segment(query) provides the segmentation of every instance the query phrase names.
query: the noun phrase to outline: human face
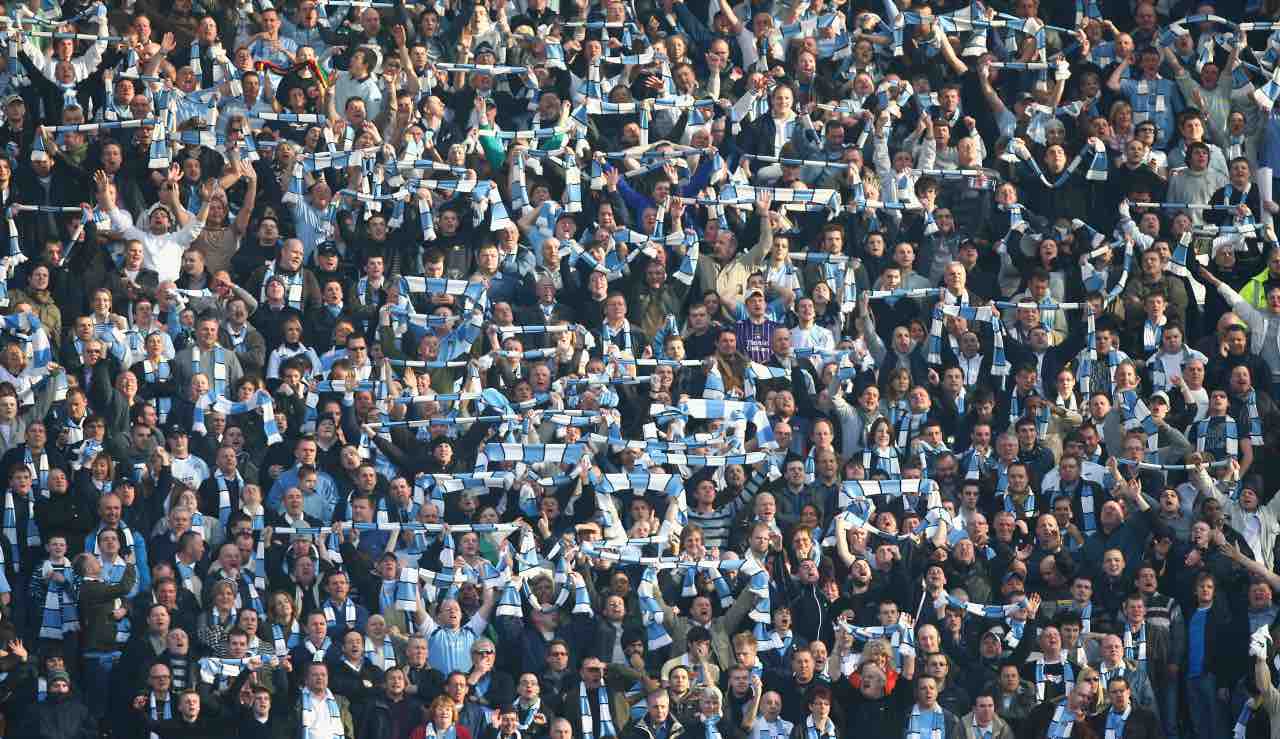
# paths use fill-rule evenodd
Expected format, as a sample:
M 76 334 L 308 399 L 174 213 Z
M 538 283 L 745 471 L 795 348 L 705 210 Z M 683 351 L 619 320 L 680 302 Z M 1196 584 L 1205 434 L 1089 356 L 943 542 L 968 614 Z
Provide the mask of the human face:
M 567 647 L 560 645 L 552 645 L 547 652 L 547 664 L 550 669 L 557 672 L 562 672 L 567 668 L 569 655 Z
M 178 706 L 180 714 L 189 721 L 195 721 L 199 714 L 200 710 L 200 699 L 198 694 L 192 693 L 185 693 L 180 697 Z
M 306 683 L 308 688 L 315 693 L 322 693 L 327 690 L 327 666 L 323 663 L 313 663 L 309 668 L 307 674 Z
M 1107 689 L 1109 700 L 1114 710 L 1119 713 L 1123 713 L 1129 709 L 1131 695 L 1130 690 L 1127 684 L 1115 680 Z
M 1197 600 L 1200 605 L 1207 605 L 1212 604 L 1215 596 L 1216 588 L 1214 581 L 1210 579 L 1206 579 L 1196 585 L 1196 592 Z
M 648 703 L 648 715 L 652 725 L 656 726 L 664 723 L 667 719 L 670 713 L 670 699 L 666 694 L 660 693 L 649 697 Z

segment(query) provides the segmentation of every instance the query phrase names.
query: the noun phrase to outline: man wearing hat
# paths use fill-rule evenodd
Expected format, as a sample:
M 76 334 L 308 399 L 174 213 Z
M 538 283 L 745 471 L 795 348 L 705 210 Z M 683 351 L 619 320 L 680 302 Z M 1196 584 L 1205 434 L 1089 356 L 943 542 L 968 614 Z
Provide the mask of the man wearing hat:
M 498 91 L 495 76 L 486 71 L 475 71 L 470 73 L 457 73 L 458 88 L 449 99 L 447 107 L 454 112 L 454 124 L 464 131 L 473 126 L 487 127 L 496 122 L 503 129 L 509 129 L 511 115 L 519 106 L 510 93 Z M 466 48 L 459 50 L 457 62 L 479 65 L 494 65 L 499 62 L 494 47 L 488 41 L 481 41 L 474 49 Z M 467 80 L 466 84 L 460 84 L 464 74 Z
M 734 332 L 737 337 L 739 350 L 753 361 L 763 363 L 769 361 L 773 353 L 773 336 L 775 331 L 786 328 L 781 324 L 767 318 L 767 300 L 763 289 L 758 287 L 748 289 L 744 300 L 747 316 L 734 325 Z
M 28 737 L 35 739 L 62 739 L 70 737 L 84 737 L 97 735 L 97 721 L 91 716 L 87 707 L 77 698 L 71 695 L 71 676 L 64 670 L 54 670 L 47 675 L 48 693 L 46 700 L 27 707 L 24 720 L 20 720 L 18 726 L 10 729 L 12 735 Z
M 325 241 L 318 246 L 313 256 L 313 263 L 311 270 L 322 288 L 329 281 L 337 281 L 344 286 L 354 277 L 353 272 L 348 264 L 344 262 L 342 253 L 337 244 L 331 241 Z
M 400 563 L 394 552 L 384 552 L 374 561 L 371 569 L 367 554 L 356 549 L 354 566 L 347 567 L 351 577 L 352 586 L 359 595 L 362 603 L 367 605 L 371 614 L 381 614 L 389 627 L 397 629 L 402 633 L 412 633 L 408 621 L 411 617 L 418 622 L 426 618 L 426 608 L 419 595 L 416 611 L 405 611 L 397 606 L 397 589 L 400 579 Z
M 35 126 L 27 125 L 27 107 L 25 99 L 17 94 L 10 94 L 3 99 L 4 124 L 0 126 L 0 146 L 11 156 L 30 151 L 35 135 Z M 8 202 L 2 203 L 7 206 Z

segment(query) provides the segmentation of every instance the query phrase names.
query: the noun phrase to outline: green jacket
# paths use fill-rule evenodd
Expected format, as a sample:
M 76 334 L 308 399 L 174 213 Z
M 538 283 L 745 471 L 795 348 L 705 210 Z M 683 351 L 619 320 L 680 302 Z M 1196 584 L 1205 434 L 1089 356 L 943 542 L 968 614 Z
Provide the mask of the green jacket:
M 84 633 L 84 648 L 86 652 L 115 652 L 119 646 L 116 640 L 117 624 L 111 613 L 116 608 L 115 599 L 125 599 L 136 582 L 137 575 L 136 567 L 131 564 L 126 566 L 125 574 L 119 583 L 111 584 L 101 580 L 81 580 L 79 587 L 79 599 L 78 604 L 81 627 Z

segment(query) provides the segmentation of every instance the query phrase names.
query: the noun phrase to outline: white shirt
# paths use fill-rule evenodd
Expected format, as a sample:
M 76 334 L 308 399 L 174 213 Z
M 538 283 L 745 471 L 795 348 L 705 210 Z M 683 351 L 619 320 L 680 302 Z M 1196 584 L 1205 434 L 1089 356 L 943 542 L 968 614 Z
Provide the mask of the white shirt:
M 758 716 L 751 728 L 750 739 L 785 739 L 789 737 L 794 726 L 792 722 L 788 722 L 780 717 L 770 723 L 764 716 Z
M 130 216 L 117 208 L 109 212 L 112 229 L 119 232 L 125 240 L 137 240 L 142 243 L 144 252 L 143 266 L 156 271 L 160 282 L 176 280 L 180 274 L 182 253 L 200 235 L 205 225 L 203 221 L 193 218 L 189 224 L 178 231 L 158 235 L 136 228 Z
M 384 106 L 384 95 L 378 80 L 374 75 L 370 75 L 363 80 L 355 80 L 348 72 L 339 76 L 334 89 L 336 109 L 340 111 L 345 109 L 346 102 L 352 97 L 361 97 L 366 103 L 366 115 L 369 120 L 376 119 Z
M 311 712 L 303 711 L 302 722 L 304 729 L 309 729 L 312 736 L 325 737 L 344 736 L 345 732 L 340 716 L 331 718 L 326 699 L 330 694 L 317 698 L 312 692 L 311 699 Z
M 795 327 L 791 332 L 794 349 L 813 349 L 821 351 L 834 351 L 835 343 L 833 335 L 830 330 L 815 323 L 808 328 Z M 818 355 L 808 359 L 819 372 L 827 360 Z
M 1245 512 L 1245 529 L 1242 534 L 1252 551 L 1256 553 L 1256 558 L 1261 562 L 1261 553 L 1264 550 L 1262 538 L 1262 525 L 1261 518 L 1255 510 L 1254 512 Z
M 204 460 L 194 455 L 189 454 L 186 458 L 172 458 L 172 474 L 174 478 L 194 489 L 198 489 L 210 476 L 210 472 Z

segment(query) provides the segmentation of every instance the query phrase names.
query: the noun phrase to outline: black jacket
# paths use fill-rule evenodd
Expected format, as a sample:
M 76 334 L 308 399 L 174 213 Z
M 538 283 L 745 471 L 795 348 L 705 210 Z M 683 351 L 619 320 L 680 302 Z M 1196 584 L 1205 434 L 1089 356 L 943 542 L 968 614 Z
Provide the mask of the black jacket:
M 255 719 L 252 712 L 241 707 L 234 722 L 235 735 L 240 739 L 290 739 L 298 733 L 297 727 L 292 724 L 285 715 L 278 714 L 273 705 L 273 711 L 269 714 L 266 722 L 260 722 Z
M 360 726 L 374 703 L 382 694 L 383 672 L 364 659 L 359 671 L 354 670 L 339 657 L 329 662 L 329 685 L 332 692 L 349 700 L 353 723 Z
M 365 713 L 363 720 L 356 728 L 358 737 L 376 737 L 380 739 L 408 739 L 411 731 L 421 722 L 424 703 L 414 696 L 406 696 L 394 703 L 384 695 L 375 700 Z
M 1155 714 L 1150 710 L 1131 705 L 1130 713 L 1124 724 L 1123 733 L 1116 739 L 1163 739 L 1164 733 Z M 1107 711 L 1090 718 L 1088 722 L 1098 736 L 1105 736 L 1107 717 L 1111 712 L 1111 708 Z
M 15 739 L 92 739 L 97 736 L 96 720 L 92 717 L 84 703 L 73 694 L 61 695 L 50 693 L 45 702 L 27 706 L 18 721 L 18 725 L 7 734 Z

